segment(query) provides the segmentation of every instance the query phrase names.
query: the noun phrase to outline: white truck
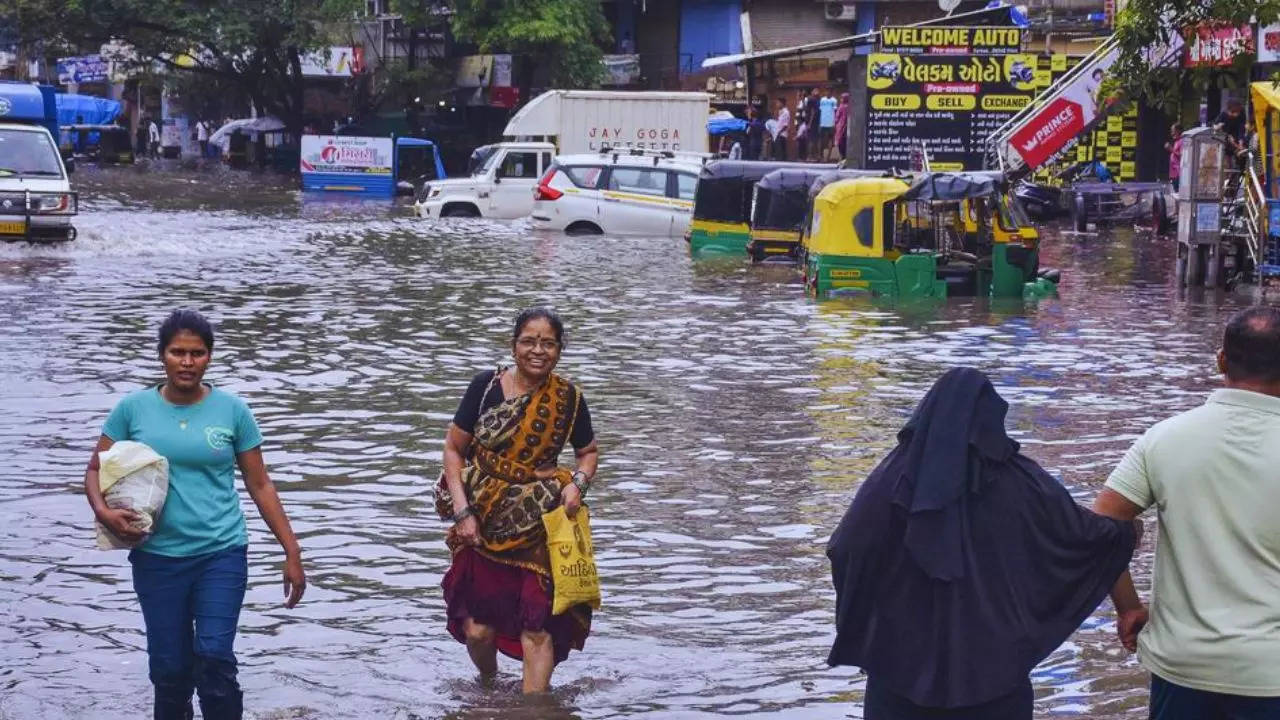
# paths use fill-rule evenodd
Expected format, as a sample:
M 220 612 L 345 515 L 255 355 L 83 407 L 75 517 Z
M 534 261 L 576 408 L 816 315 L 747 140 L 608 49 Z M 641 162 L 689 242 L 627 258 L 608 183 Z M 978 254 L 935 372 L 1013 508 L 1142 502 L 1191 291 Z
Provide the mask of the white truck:
M 535 187 L 557 154 L 594 153 L 617 148 L 665 151 L 673 153 L 706 153 L 708 148 L 707 121 L 710 111 L 710 94 L 692 92 L 575 91 L 553 90 L 534 98 L 513 116 L 502 134 L 509 140 L 477 150 L 482 159 L 470 176 L 429 182 L 420 189 L 415 201 L 415 214 L 425 218 L 453 217 L 522 218 L 533 210 Z

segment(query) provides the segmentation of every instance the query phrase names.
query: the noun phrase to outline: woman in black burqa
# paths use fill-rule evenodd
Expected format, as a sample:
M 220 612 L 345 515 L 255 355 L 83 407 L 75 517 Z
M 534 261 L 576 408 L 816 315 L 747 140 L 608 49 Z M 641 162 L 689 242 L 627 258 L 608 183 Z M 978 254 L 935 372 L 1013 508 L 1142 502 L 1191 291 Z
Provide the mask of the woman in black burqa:
M 827 547 L 837 596 L 837 635 L 828 663 L 861 667 L 867 674 L 865 720 L 961 719 L 986 720 L 1030 720 L 1033 712 L 1029 671 L 1055 649 L 1092 613 L 1129 563 L 1142 526 L 1102 517 L 1078 506 L 1060 483 L 1019 451 L 1019 445 L 1005 434 L 1004 421 L 1008 406 L 981 371 L 961 367 L 947 372 L 930 390 L 898 437 L 899 443 L 863 483 Z

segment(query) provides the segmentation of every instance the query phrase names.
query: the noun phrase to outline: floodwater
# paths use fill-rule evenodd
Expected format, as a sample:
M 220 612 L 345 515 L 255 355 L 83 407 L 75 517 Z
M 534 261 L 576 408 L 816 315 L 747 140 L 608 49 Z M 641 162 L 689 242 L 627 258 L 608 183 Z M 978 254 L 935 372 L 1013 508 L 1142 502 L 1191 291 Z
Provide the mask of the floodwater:
M 860 481 L 887 449 L 914 403 L 945 368 L 966 363 L 988 371 L 1011 404 L 1009 427 L 1027 450 L 1087 502 L 1130 442 L 1152 422 L 1198 404 L 1215 382 L 1212 356 L 1225 319 L 1244 298 L 1178 291 L 1171 283 L 1173 247 L 1139 232 L 1048 239 L 1043 264 L 1065 269 L 1061 298 L 1027 306 L 966 300 L 899 306 L 852 301 L 810 302 L 791 271 L 737 261 L 691 263 L 682 240 L 537 236 L 520 223 L 418 221 L 400 204 L 304 199 L 284 181 L 220 171 L 139 168 L 79 172 L 81 238 L 67 247 L 0 246 L 0 685 L 0 719 L 133 718 L 149 716 L 145 640 L 124 553 L 95 551 L 90 513 L 79 489 L 85 462 L 107 412 L 124 393 L 162 377 L 153 350 L 154 328 L 171 307 L 196 306 L 216 319 L 219 334 L 210 380 L 247 398 L 265 432 L 267 461 L 303 545 L 310 586 L 300 608 L 280 607 L 280 552 L 250 503 L 250 583 L 237 647 L 250 718 L 861 718 L 861 675 L 823 662 L 833 635 L 833 598 L 823 546 Z M 519 697 L 518 664 L 506 660 L 493 687 L 479 686 L 462 647 L 445 634 L 439 581 L 447 565 L 443 524 L 429 508 L 446 425 L 471 375 L 505 360 L 507 326 L 519 308 L 553 304 L 568 321 L 569 344 L 559 369 L 585 388 L 601 447 L 601 473 L 590 498 L 605 599 L 586 649 L 558 668 L 552 697 L 533 703 Z M 1038 717 L 1144 717 L 1146 675 L 1115 643 L 1108 603 L 1034 673 Z M 1139 585 L 1149 584 L 1150 532 L 1139 557 Z

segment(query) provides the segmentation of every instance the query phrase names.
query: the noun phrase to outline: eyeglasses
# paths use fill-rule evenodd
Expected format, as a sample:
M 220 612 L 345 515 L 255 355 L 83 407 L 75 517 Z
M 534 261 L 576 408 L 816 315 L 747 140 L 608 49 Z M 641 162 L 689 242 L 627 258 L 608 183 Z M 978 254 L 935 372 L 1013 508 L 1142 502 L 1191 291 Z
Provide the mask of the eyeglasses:
M 533 349 L 539 347 L 546 352 L 554 352 L 560 348 L 560 342 L 549 339 L 541 339 L 530 337 L 522 337 L 517 340 L 516 344 L 520 349 L 528 351 Z

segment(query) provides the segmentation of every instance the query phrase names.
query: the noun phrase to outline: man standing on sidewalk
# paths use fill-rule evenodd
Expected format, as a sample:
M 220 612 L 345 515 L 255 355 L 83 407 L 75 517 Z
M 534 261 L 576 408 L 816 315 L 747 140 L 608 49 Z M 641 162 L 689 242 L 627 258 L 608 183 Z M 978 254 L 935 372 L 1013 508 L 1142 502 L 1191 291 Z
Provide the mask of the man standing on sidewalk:
M 1113 588 L 1120 639 L 1128 650 L 1138 649 L 1141 662 L 1151 673 L 1150 717 L 1154 720 L 1259 720 L 1280 718 L 1280 379 L 1280 310 L 1258 306 L 1236 314 L 1228 323 L 1217 362 L 1226 386 L 1213 392 L 1204 405 L 1156 424 L 1137 440 L 1113 472 L 1095 503 L 1095 511 L 1119 519 L 1131 519 L 1153 505 L 1158 509 L 1159 527 L 1150 613 L 1143 607 L 1127 572 Z
M 148 127 L 149 147 L 149 153 L 151 158 L 159 158 L 160 154 L 161 138 L 160 131 L 154 119 L 150 119 Z
M 208 123 L 201 118 L 196 124 L 196 138 L 200 148 L 200 158 L 208 158 L 209 132 Z

